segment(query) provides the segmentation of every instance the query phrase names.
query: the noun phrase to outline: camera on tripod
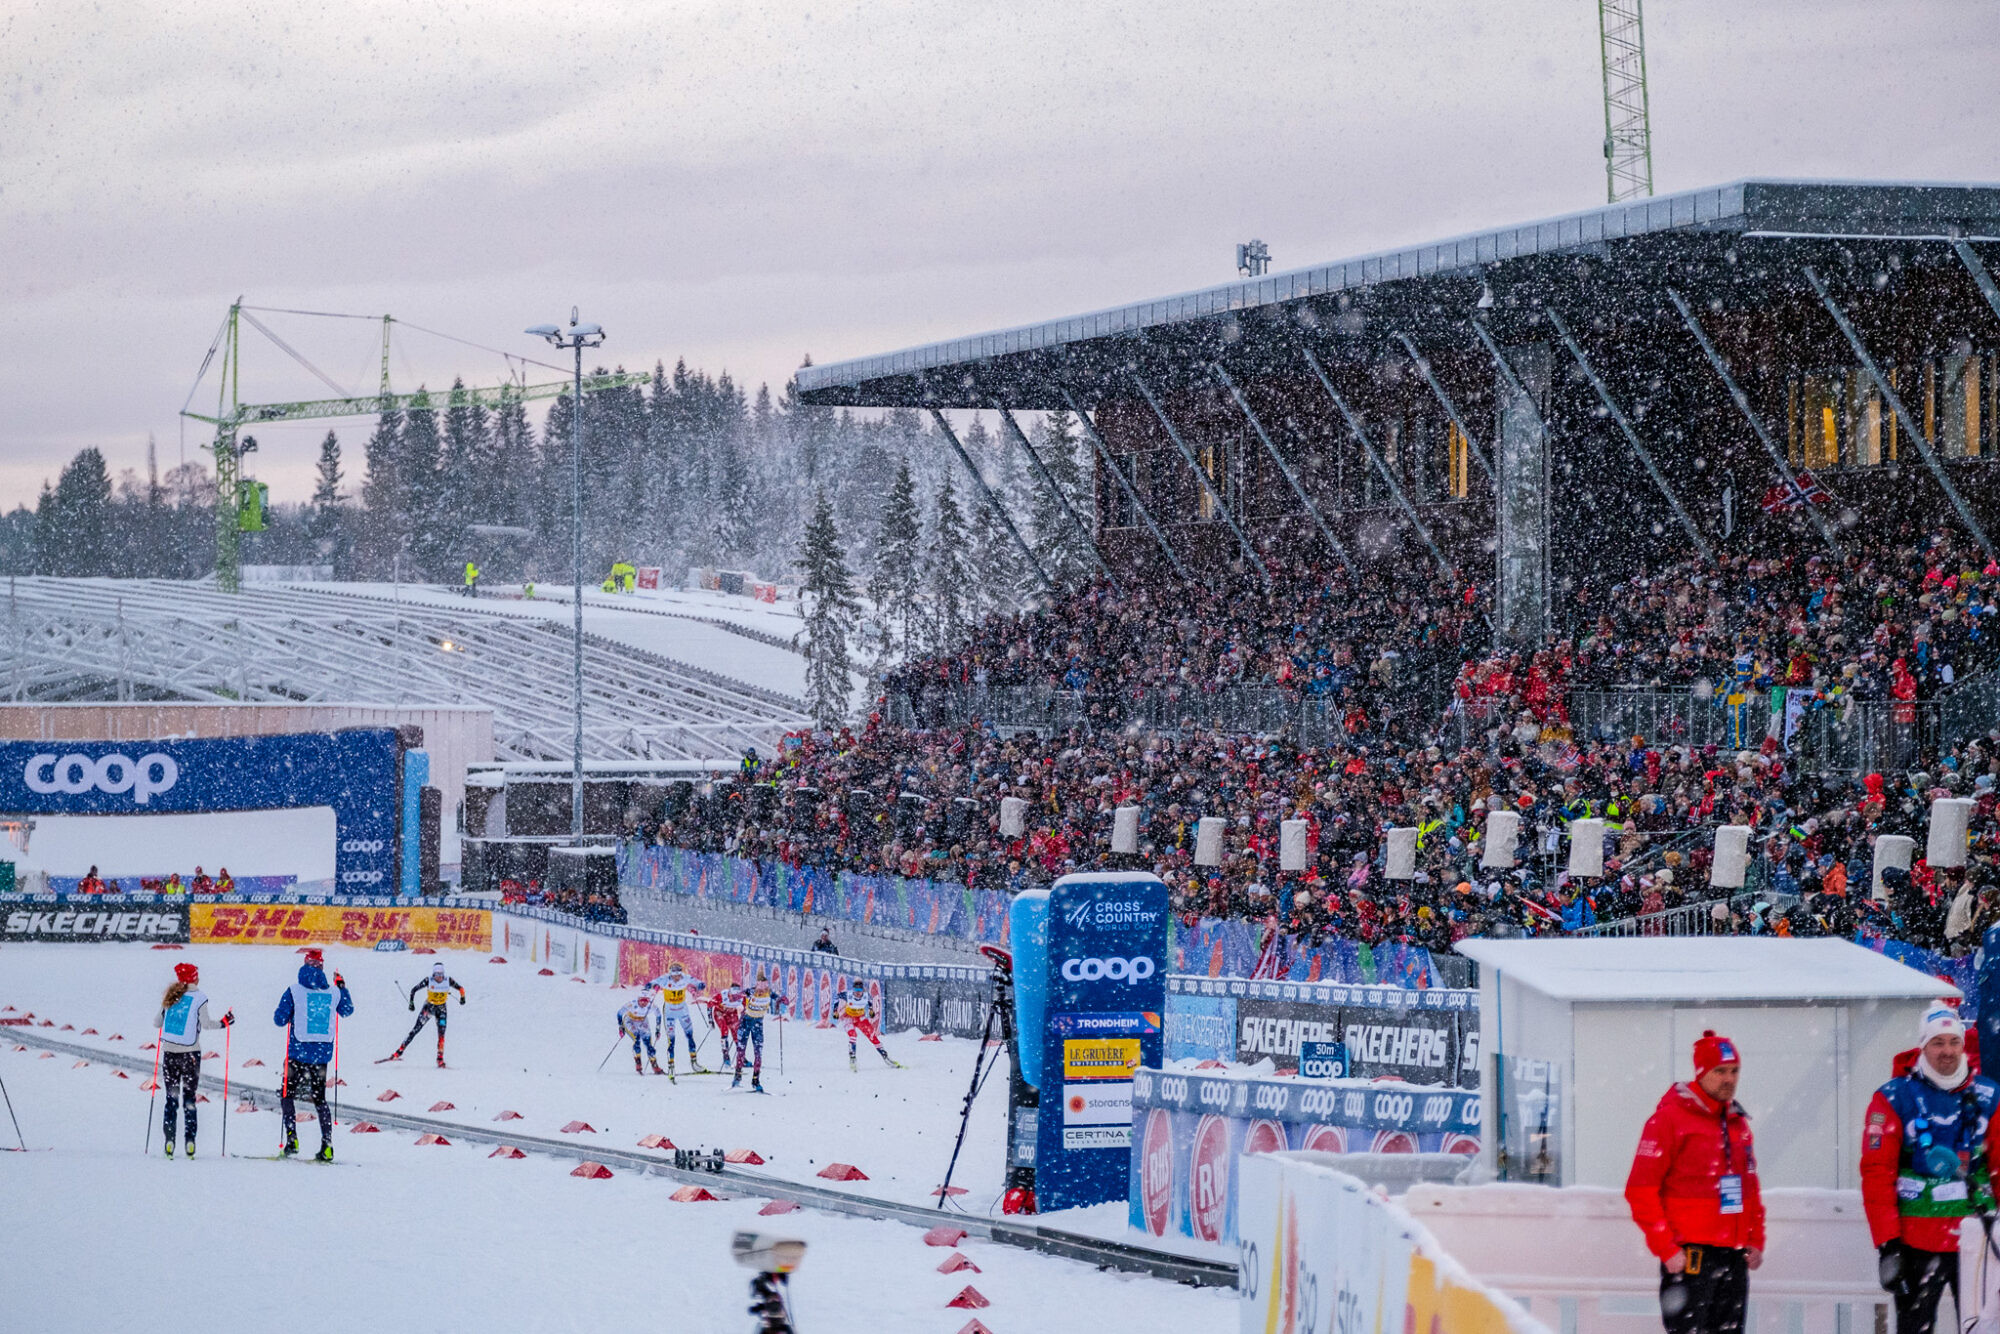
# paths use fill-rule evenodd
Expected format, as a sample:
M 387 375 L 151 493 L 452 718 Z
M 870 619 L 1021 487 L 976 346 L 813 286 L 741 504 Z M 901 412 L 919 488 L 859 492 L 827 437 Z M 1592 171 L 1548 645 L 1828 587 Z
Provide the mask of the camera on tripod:
M 758 1320 L 754 1334 L 796 1334 L 789 1311 L 788 1296 L 788 1276 L 802 1262 L 806 1249 L 805 1241 L 751 1232 L 737 1232 L 731 1239 L 731 1256 L 737 1263 L 755 1271 L 751 1284 L 751 1303 L 747 1311 Z

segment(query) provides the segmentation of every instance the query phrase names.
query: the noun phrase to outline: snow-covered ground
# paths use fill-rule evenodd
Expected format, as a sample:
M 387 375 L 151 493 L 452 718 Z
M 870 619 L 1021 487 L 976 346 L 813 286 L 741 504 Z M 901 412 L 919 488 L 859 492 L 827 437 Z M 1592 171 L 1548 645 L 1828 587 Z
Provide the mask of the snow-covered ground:
M 585 588 L 585 631 L 761 688 L 796 697 L 804 696 L 804 660 L 797 652 L 708 623 L 720 620 L 787 641 L 801 629 L 796 602 L 775 605 L 719 593 L 670 590 L 614 595 Z M 460 593 L 437 585 L 321 582 L 301 585 L 304 591 L 344 593 L 462 611 L 473 609 L 500 614 L 536 615 L 568 625 L 572 617 L 569 587 L 538 586 L 533 600 L 520 599 L 518 585 L 483 589 L 481 597 L 469 603 Z
M 485 1145 L 418 1146 L 409 1132 L 336 1133 L 337 1166 L 219 1159 L 221 1098 L 203 1107 L 202 1158 L 193 1163 L 140 1156 L 147 1101 L 142 1078 L 119 1079 L 110 1067 L 16 1048 L 0 1028 L 0 1069 L 33 1153 L 0 1155 L 0 1226 L 12 1259 L 0 1330 L 122 1329 L 165 1308 L 221 1329 L 269 1328 L 280 1321 L 383 1328 L 422 1320 L 442 1329 L 604 1330 L 612 1320 L 703 1331 L 742 1329 L 746 1274 L 727 1262 L 729 1233 L 750 1225 L 803 1237 L 812 1248 L 793 1286 L 801 1331 L 959 1331 L 974 1314 L 993 1331 L 1234 1328 L 1234 1294 L 1127 1276 L 974 1240 L 960 1247 L 984 1272 L 937 1273 L 948 1252 L 923 1245 L 918 1228 L 806 1211 L 759 1219 L 757 1198 L 690 1205 L 669 1200 L 676 1182 L 621 1172 L 610 1181 L 571 1178 L 569 1159 L 492 1160 Z M 625 1043 L 598 1069 L 615 1036 L 616 992 L 465 954 L 440 954 L 472 1000 L 452 1005 L 447 1070 L 436 1069 L 428 1028 L 402 1062 L 376 1065 L 408 1032 L 407 991 L 433 957 L 329 949 L 328 966 L 345 974 L 358 1010 L 341 1028 L 342 1121 L 365 1115 L 393 1088 L 393 1109 L 427 1113 L 489 1132 L 501 1111 L 519 1112 L 522 1134 L 553 1137 L 572 1119 L 594 1127 L 575 1139 L 629 1149 L 651 1132 L 688 1147 L 754 1148 L 771 1176 L 829 1185 L 815 1174 L 833 1160 L 857 1165 L 871 1178 L 851 1188 L 877 1197 L 927 1203 L 950 1155 L 974 1043 L 887 1040 L 907 1070 L 889 1070 L 869 1053 L 851 1074 L 841 1033 L 787 1024 L 782 1074 L 774 1039 L 766 1059 L 768 1098 L 729 1089 L 727 1079 L 634 1077 Z M 0 1002 L 54 1021 L 61 1039 L 130 1053 L 142 1048 L 173 962 L 195 961 L 214 1004 L 237 1010 L 231 1079 L 276 1086 L 284 1039 L 269 1017 L 299 958 L 277 947 L 9 946 L 0 949 Z M 1004 1070 L 978 1101 L 956 1178 L 973 1213 L 991 1209 L 1001 1184 Z M 231 1154 L 270 1154 L 280 1133 L 274 1112 L 230 1113 Z M 974 1313 L 945 1305 L 968 1281 L 993 1304 Z M 1103 1209 L 1089 1231 L 1118 1231 Z M 300 1128 L 308 1151 L 318 1134 L 308 1119 Z

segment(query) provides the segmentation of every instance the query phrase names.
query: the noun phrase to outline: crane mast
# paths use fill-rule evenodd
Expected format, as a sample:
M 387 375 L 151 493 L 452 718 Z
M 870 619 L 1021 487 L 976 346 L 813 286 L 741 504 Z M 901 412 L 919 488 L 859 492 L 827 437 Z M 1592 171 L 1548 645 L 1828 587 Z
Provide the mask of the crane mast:
M 433 396 L 423 387 L 412 393 L 391 392 L 389 369 L 393 316 L 383 316 L 380 388 L 376 395 L 256 404 L 243 403 L 240 396 L 241 356 L 239 329 L 243 308 L 240 300 L 232 305 L 219 338 L 221 358 L 217 407 L 214 416 L 184 410 L 183 416 L 215 427 L 212 445 L 217 500 L 215 584 L 225 593 L 241 590 L 240 534 L 262 529 L 263 496 L 261 484 L 241 479 L 242 429 L 257 424 L 381 414 L 469 405 L 496 408 L 508 403 L 552 398 L 574 392 L 571 381 L 460 388 Z M 583 393 L 648 383 L 650 376 L 642 373 L 619 372 L 584 375 Z
M 1600 33 L 1605 121 L 1604 154 L 1607 177 L 1607 202 L 1612 203 L 1653 194 L 1649 111 L 1644 48 L 1642 0 L 1599 0 Z

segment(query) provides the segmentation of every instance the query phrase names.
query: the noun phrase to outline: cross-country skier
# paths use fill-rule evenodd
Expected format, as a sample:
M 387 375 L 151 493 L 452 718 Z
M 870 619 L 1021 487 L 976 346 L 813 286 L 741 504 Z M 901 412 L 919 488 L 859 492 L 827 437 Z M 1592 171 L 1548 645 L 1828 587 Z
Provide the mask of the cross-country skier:
M 740 1086 L 746 1053 L 754 1042 L 755 1056 L 752 1072 L 752 1089 L 756 1092 L 764 1092 L 761 1085 L 761 1067 L 764 1044 L 764 1020 L 777 1014 L 786 1001 L 786 997 L 774 993 L 770 979 L 760 970 L 752 988 L 745 998 L 740 1034 L 736 1046 L 732 1088 Z
M 707 1073 L 698 1061 L 691 1014 L 690 995 L 705 990 L 705 983 L 687 973 L 682 964 L 676 961 L 670 964 L 667 971 L 647 984 L 648 989 L 659 991 L 662 1003 L 658 1013 L 668 1056 L 667 1069 L 670 1074 L 675 1069 L 676 1021 L 687 1038 L 691 1073 Z
M 834 1013 L 837 1019 L 845 1023 L 849 1049 L 850 1071 L 857 1070 L 857 1036 L 866 1037 L 883 1061 L 892 1068 L 901 1068 L 900 1064 L 891 1057 L 881 1043 L 877 1023 L 877 1012 L 872 1000 L 858 984 L 850 992 L 846 984 L 842 983 L 835 994 Z
M 331 983 L 338 991 L 337 1001 L 329 987 L 320 949 L 308 949 L 295 983 L 283 993 L 273 1017 L 275 1025 L 290 1028 L 287 1058 L 280 1103 L 284 1134 L 283 1157 L 295 1157 L 298 1151 L 295 1117 L 295 1097 L 302 1096 L 315 1104 L 322 1140 L 316 1160 L 332 1163 L 332 1114 L 326 1090 L 327 1065 L 333 1058 L 336 1016 L 347 1017 L 354 1013 L 354 1005 L 343 978 L 336 972 Z
M 461 1006 L 465 1004 L 466 994 L 464 987 L 448 976 L 445 963 L 436 961 L 428 978 L 410 988 L 409 1009 L 416 1012 L 416 996 L 419 991 L 427 992 L 425 1004 L 410 1032 L 388 1060 L 400 1059 L 410 1043 L 420 1032 L 427 1020 L 435 1019 L 437 1035 L 437 1067 L 446 1067 L 444 1051 L 450 991 L 456 989 Z
M 643 1044 L 646 1059 L 651 1063 L 652 1073 L 667 1074 L 671 1081 L 674 1077 L 670 1071 L 662 1070 L 657 1060 L 656 1051 L 651 1034 L 652 1018 L 652 990 L 648 988 L 620 1009 L 617 1015 L 620 1037 L 631 1036 L 635 1073 L 642 1075 L 646 1072 L 641 1061 L 641 1048 Z
M 708 1001 L 712 1021 L 716 1029 L 721 1049 L 721 1066 L 732 1066 L 747 993 L 741 983 L 733 980 Z
M 191 1159 L 196 1153 L 197 1114 L 195 1103 L 200 1074 L 200 1032 L 205 1029 L 227 1028 L 233 1024 L 233 1010 L 217 1021 L 208 1014 L 208 998 L 198 988 L 198 969 L 192 962 L 175 965 L 175 982 L 166 989 L 155 1025 L 160 1033 L 162 1087 L 165 1093 L 165 1155 L 174 1157 L 176 1112 L 184 1105 L 185 1154 Z

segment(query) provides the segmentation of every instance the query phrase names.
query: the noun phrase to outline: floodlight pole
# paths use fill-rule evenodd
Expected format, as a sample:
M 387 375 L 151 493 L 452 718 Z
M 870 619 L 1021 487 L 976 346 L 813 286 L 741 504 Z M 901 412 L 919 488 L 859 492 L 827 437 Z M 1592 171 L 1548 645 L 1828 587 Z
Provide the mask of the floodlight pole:
M 573 696 L 572 837 L 580 844 L 584 834 L 584 763 L 583 614 L 582 543 L 584 412 L 582 393 L 582 350 L 601 346 L 606 334 L 597 324 L 579 325 L 576 308 L 572 308 L 569 333 L 553 325 L 538 326 L 527 332 L 543 337 L 554 346 L 574 351 L 574 385 L 572 435 Z

